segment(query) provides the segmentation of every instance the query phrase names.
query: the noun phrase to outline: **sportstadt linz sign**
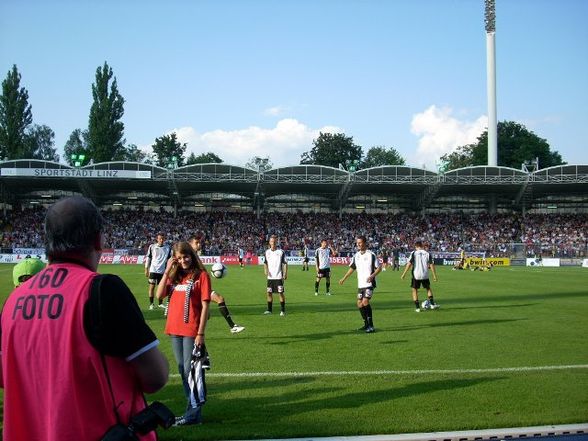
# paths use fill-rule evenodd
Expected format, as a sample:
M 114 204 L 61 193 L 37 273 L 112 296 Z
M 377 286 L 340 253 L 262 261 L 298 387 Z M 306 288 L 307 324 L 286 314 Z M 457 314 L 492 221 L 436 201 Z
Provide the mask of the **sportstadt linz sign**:
M 0 176 L 25 177 L 61 177 L 84 178 L 102 178 L 151 179 L 151 171 L 114 170 L 75 169 L 56 169 L 34 168 L 29 169 L 23 168 L 0 168 Z

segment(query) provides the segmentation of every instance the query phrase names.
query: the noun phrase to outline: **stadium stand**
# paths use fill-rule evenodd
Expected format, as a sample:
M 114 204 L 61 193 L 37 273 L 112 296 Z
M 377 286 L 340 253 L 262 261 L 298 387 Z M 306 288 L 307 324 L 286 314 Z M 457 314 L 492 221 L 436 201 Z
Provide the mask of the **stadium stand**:
M 480 251 L 492 256 L 514 256 L 513 244 L 519 244 L 519 256 L 583 257 L 587 255 L 588 219 L 588 165 L 563 165 L 530 173 L 505 167 L 471 167 L 440 174 L 422 169 L 400 166 L 377 167 L 352 173 L 329 167 L 305 165 L 278 168 L 261 173 L 246 168 L 223 164 L 201 164 L 169 169 L 147 164 L 120 162 L 101 163 L 79 168 L 38 160 L 17 160 L 0 162 L 1 220 L 1 245 L 4 250 L 19 248 L 40 248 L 43 242 L 40 227 L 45 207 L 64 195 L 81 194 L 92 199 L 102 208 L 109 223 L 106 246 L 142 251 L 159 231 L 165 231 L 170 241 L 185 238 L 186 232 L 200 234 L 206 252 L 213 254 L 235 254 L 238 245 L 254 253 L 263 249 L 269 234 L 279 234 L 283 248 L 296 253 L 305 244 L 315 248 L 323 237 L 329 237 L 341 252 L 351 252 L 355 234 L 364 233 L 375 248 L 409 250 L 416 238 L 425 239 L 435 251 Z M 366 211 L 370 216 L 359 216 Z
M 365 233 L 375 249 L 382 247 L 404 251 L 410 250 L 415 240 L 420 237 L 429 243 L 432 250 L 444 252 L 464 249 L 470 252 L 482 252 L 495 257 L 512 257 L 512 243 L 524 244 L 525 256 L 566 257 L 583 257 L 587 256 L 588 216 L 581 214 L 529 215 L 525 217 L 505 214 L 495 215 L 434 214 L 425 217 L 405 214 L 393 215 L 375 214 L 366 218 L 358 214 L 349 214 L 340 220 L 336 214 L 290 213 L 264 213 L 259 219 L 252 213 L 213 212 L 209 213 L 179 212 L 176 218 L 166 211 L 149 211 L 122 208 L 117 210 L 109 209 L 102 211 L 109 225 L 106 234 L 106 248 L 118 248 L 144 250 L 159 231 L 165 232 L 168 239 L 174 241 L 185 239 L 187 231 L 202 237 L 205 252 L 214 255 L 235 254 L 239 245 L 248 251 L 259 253 L 265 248 L 269 234 L 279 235 L 283 249 L 297 253 L 305 244 L 310 248 L 317 248 L 321 238 L 328 237 L 341 252 L 351 252 L 356 234 Z M 43 244 L 42 232 L 37 227 L 42 224 L 45 207 L 8 211 L 2 217 L 1 248 L 41 248 Z

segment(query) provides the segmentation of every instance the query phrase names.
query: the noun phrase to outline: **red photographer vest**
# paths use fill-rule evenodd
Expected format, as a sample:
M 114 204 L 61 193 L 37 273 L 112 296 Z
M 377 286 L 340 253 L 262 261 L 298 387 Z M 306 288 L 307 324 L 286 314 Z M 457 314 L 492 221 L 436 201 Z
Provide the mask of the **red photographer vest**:
M 2 312 L 2 367 L 4 394 L 4 417 L 3 440 L 61 441 L 66 440 L 98 440 L 117 421 L 113 408 L 113 401 L 100 354 L 90 343 L 84 330 L 83 315 L 84 306 L 89 297 L 92 279 L 97 274 L 82 266 L 71 263 L 51 265 L 15 289 L 6 302 Z M 131 367 L 123 358 L 105 357 L 117 410 L 123 424 L 128 424 L 130 417 L 145 408 L 145 401 Z M 156 440 L 155 432 L 151 432 L 144 440 Z

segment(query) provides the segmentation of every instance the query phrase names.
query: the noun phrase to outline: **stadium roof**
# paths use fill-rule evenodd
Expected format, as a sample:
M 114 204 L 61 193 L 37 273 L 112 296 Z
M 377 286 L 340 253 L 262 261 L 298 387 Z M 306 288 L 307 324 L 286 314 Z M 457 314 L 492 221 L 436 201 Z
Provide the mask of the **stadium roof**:
M 354 173 L 330 167 L 315 165 L 300 165 L 277 168 L 262 172 L 228 164 L 198 164 L 169 169 L 148 164 L 129 162 L 109 162 L 77 167 L 42 160 L 12 160 L 0 162 L 0 188 L 3 202 L 9 204 L 47 201 L 70 194 L 83 194 L 101 205 L 116 203 L 169 205 L 179 207 L 189 205 L 205 206 L 212 201 L 232 202 L 259 209 L 278 201 L 288 201 L 297 194 L 303 203 L 311 205 L 315 202 L 327 203 L 332 209 L 342 209 L 359 201 L 384 200 L 401 210 L 416 210 L 434 206 L 439 201 L 446 205 L 450 200 L 479 198 L 484 202 L 494 197 L 503 207 L 530 208 L 541 201 L 562 203 L 571 196 L 586 208 L 588 204 L 588 165 L 563 165 L 540 170 L 532 173 L 506 167 L 477 166 L 437 173 L 423 169 L 403 166 L 384 166 L 360 170 Z

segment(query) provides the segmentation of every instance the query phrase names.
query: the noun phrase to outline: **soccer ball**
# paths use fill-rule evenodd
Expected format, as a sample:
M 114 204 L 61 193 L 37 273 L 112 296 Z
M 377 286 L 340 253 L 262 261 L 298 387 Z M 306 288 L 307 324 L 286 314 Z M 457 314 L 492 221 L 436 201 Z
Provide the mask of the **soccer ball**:
M 421 305 L 421 309 L 426 310 L 431 309 L 431 305 L 429 300 L 427 299 L 428 300 L 424 300 Z
M 227 270 L 226 266 L 222 263 L 218 262 L 212 265 L 211 272 L 212 276 L 218 279 L 222 278 L 226 275 L 227 271 Z

